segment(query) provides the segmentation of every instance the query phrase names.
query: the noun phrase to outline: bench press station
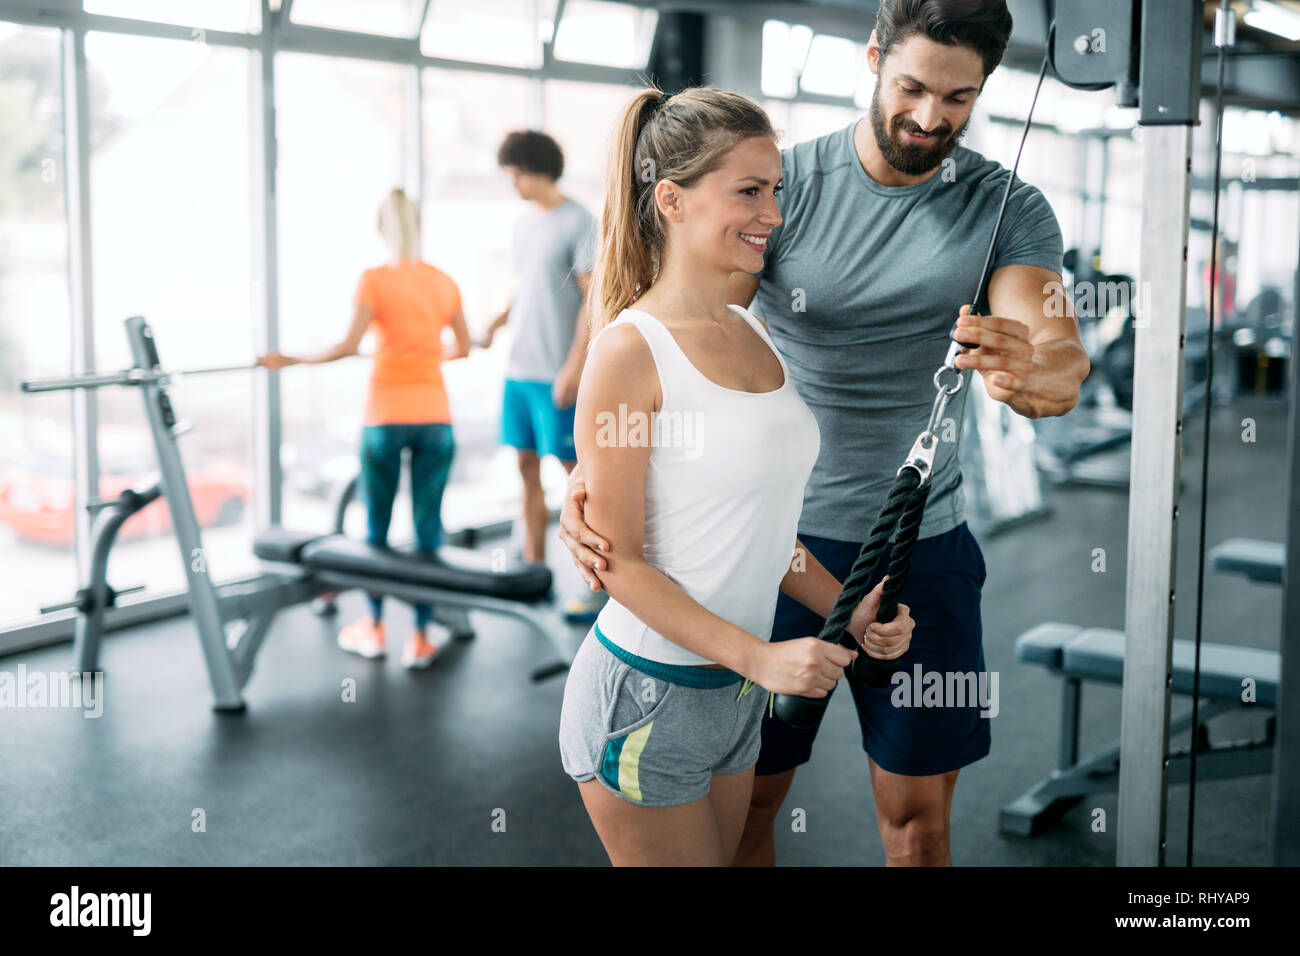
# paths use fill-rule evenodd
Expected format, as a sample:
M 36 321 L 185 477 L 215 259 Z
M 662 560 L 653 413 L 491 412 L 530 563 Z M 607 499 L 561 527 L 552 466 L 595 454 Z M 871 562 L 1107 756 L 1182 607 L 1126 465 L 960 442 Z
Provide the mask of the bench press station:
M 1040 664 L 1063 679 L 1057 768 L 1000 812 L 999 830 L 1021 836 L 1034 836 L 1087 794 L 1115 791 L 1118 781 L 1120 744 L 1110 745 L 1081 760 L 1079 756 L 1079 716 L 1083 681 L 1122 683 L 1125 635 L 1117 631 L 1047 621 L 1018 636 L 1015 655 L 1021 663 Z M 1281 676 L 1281 655 L 1277 652 L 1230 645 L 1202 643 L 1199 725 L 1194 742 L 1198 752 L 1198 777 L 1214 779 L 1273 773 L 1277 715 L 1269 713 L 1263 738 L 1213 744 L 1206 722 L 1218 715 L 1250 706 L 1276 710 Z M 1258 583 L 1281 585 L 1285 568 L 1285 547 L 1281 543 L 1231 537 L 1209 551 L 1210 566 L 1219 573 L 1238 574 Z M 1173 641 L 1172 693 L 1184 695 L 1192 694 L 1194 645 L 1190 640 Z M 1191 751 L 1183 748 L 1169 753 L 1169 783 L 1187 783 Z M 1188 711 L 1170 719 L 1170 734 L 1189 729 L 1193 715 Z M 1247 678 L 1254 683 L 1251 703 L 1242 700 Z
M 246 709 L 241 690 L 250 679 L 255 657 L 276 613 L 282 608 L 354 588 L 435 605 L 458 639 L 473 637 L 466 612 L 479 611 L 518 619 L 554 646 L 560 661 L 533 672 L 534 681 L 566 670 L 577 649 L 572 630 L 552 600 L 552 574 L 544 565 L 505 562 L 498 556 L 446 545 L 433 560 L 403 548 L 376 548 L 337 534 L 307 534 L 274 527 L 257 535 L 253 550 L 266 567 L 259 578 L 219 585 L 212 581 L 177 442 L 188 426 L 177 421 L 166 387 L 174 377 L 251 368 L 241 366 L 169 372 L 161 368 L 152 329 L 142 316 L 124 320 L 134 365 L 121 372 L 21 383 L 24 393 L 118 386 L 139 387 L 158 458 L 159 476 L 109 502 L 97 502 L 88 582 L 66 606 L 79 610 L 74 647 L 75 671 L 97 671 L 105 610 L 123 593 L 107 586 L 106 571 L 109 553 L 118 528 L 129 517 L 159 497 L 166 499 L 186 576 L 189 613 L 195 624 L 217 712 L 238 712 Z
M 1119 781 L 1120 747 L 1118 741 L 1081 759 L 1079 753 L 1079 721 L 1083 682 L 1090 681 L 1119 685 L 1123 681 L 1125 636 L 1121 631 L 1045 621 L 1020 635 L 1015 643 L 1018 661 L 1042 665 L 1063 680 L 1057 768 L 1000 811 L 999 830 L 1021 836 L 1035 836 L 1088 793 L 1115 792 Z M 1277 704 L 1281 665 L 1278 652 L 1204 642 L 1201 647 L 1200 704 L 1196 737 L 1199 779 L 1220 779 L 1273 772 L 1275 716 L 1270 712 L 1263 738 L 1212 744 L 1206 722 L 1226 712 L 1258 707 L 1273 711 Z M 1173 642 L 1172 694 L 1188 695 L 1193 692 L 1194 642 L 1180 639 Z M 1191 749 L 1170 749 L 1168 773 L 1169 783 L 1188 783 Z M 1170 718 L 1169 734 L 1178 733 L 1192 726 L 1191 710 Z M 1248 679 L 1255 695 L 1250 703 L 1242 701 Z

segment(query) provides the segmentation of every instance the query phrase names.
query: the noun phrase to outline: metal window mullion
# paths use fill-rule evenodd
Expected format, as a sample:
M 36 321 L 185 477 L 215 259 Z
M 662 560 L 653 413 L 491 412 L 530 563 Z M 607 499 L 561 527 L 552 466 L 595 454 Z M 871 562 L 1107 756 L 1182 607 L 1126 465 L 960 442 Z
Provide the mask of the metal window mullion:
M 803 104 L 817 105 L 847 108 L 861 112 L 861 108 L 857 106 L 852 96 L 846 97 L 840 97 L 827 94 L 821 94 L 800 90 L 795 96 L 786 98 L 763 97 L 767 99 L 779 99 L 792 105 Z
M 90 138 L 89 100 L 84 31 L 75 28 L 63 30 L 61 59 L 63 76 L 65 183 L 65 210 L 68 238 L 68 266 L 71 330 L 71 373 L 78 374 L 95 371 L 94 319 L 89 148 Z M 74 496 L 74 560 L 78 566 L 78 582 L 89 578 L 90 532 L 91 518 L 86 504 L 98 495 L 99 476 L 97 391 L 93 389 L 82 389 L 71 392 L 73 428 Z
M 422 8 L 416 25 L 415 36 L 417 43 L 420 39 L 432 5 L 432 0 L 423 0 Z
M 554 65 L 553 50 L 566 0 L 558 0 L 552 19 L 551 36 L 543 42 L 541 63 L 542 75 L 532 77 L 529 83 L 528 96 L 528 123 L 532 129 L 546 129 L 545 79 L 549 77 Z M 531 7 L 534 29 L 539 25 L 539 2 L 534 2 Z
M 554 61 L 545 69 L 514 67 L 463 60 L 458 60 L 420 55 L 416 62 L 423 66 L 431 66 L 445 69 L 551 79 L 560 79 L 578 82 L 599 83 L 611 85 L 640 87 L 645 71 L 641 69 L 629 69 L 582 63 L 574 61 Z
M 426 55 L 421 52 L 419 39 L 387 37 L 281 22 L 277 32 L 277 49 L 298 53 L 307 53 L 456 70 L 526 77 L 538 76 L 617 85 L 637 85 L 643 71 L 566 61 L 554 61 L 546 68 L 514 66 Z
M 550 69 L 554 62 L 554 47 L 558 34 L 559 27 L 565 10 L 566 0 L 557 0 L 552 20 L 551 36 L 543 43 L 542 56 L 542 69 Z M 532 7 L 532 13 L 535 25 L 539 22 L 540 0 L 534 0 Z
M 402 63 L 416 63 L 421 55 L 418 37 L 400 37 L 361 33 L 325 27 L 306 25 L 280 17 L 276 29 L 278 49 L 300 52 Z
M 268 0 L 260 0 L 263 27 L 260 52 L 250 67 L 252 75 L 249 122 L 257 125 L 251 138 L 254 192 L 253 243 L 254 294 L 260 291 L 260 302 L 254 302 L 256 348 L 260 353 L 279 349 L 278 268 L 278 229 L 276 173 L 277 155 L 274 67 L 276 28 Z M 279 372 L 255 376 L 253 416 L 256 507 L 259 527 L 281 524 L 283 487 L 281 461 L 282 425 L 282 396 Z
M 82 14 L 75 19 L 78 26 L 83 31 L 89 30 L 119 34 L 191 41 L 201 37 L 205 44 L 217 46 L 230 46 L 254 49 L 260 45 L 262 38 L 254 34 L 211 29 L 192 25 L 160 23 L 152 21 L 94 14 Z
M 529 83 L 529 94 L 528 111 L 529 125 L 535 129 L 543 129 L 547 128 L 546 115 L 545 80 L 539 77 L 533 77 Z
M 523 67 L 423 55 L 418 37 L 392 37 L 309 26 L 292 22 L 288 14 L 289 4 L 283 3 L 275 23 L 273 45 L 276 50 L 416 65 L 426 67 L 526 77 L 537 77 L 626 86 L 638 86 L 643 70 L 552 60 L 547 52 L 541 67 Z M 21 8 L 7 9 L 0 3 L 0 19 L 34 26 L 57 27 L 85 32 L 91 30 L 117 34 L 192 41 L 199 29 L 206 44 L 258 50 L 263 48 L 268 27 L 264 19 L 262 34 L 244 33 L 72 11 L 50 11 Z
M 422 124 L 423 101 L 422 88 L 422 68 L 412 64 L 404 69 L 405 95 L 403 133 L 403 186 L 408 196 L 419 205 L 423 202 L 423 157 Z

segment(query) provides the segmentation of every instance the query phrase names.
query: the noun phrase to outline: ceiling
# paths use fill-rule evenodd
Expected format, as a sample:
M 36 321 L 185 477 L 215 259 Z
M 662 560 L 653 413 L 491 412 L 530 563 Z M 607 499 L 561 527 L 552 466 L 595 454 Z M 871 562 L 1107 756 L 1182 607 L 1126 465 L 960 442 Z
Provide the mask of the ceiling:
M 1228 53 L 1225 75 L 1225 101 L 1231 104 L 1263 109 L 1275 109 L 1300 117 L 1300 44 L 1244 24 L 1243 17 L 1253 0 L 1231 0 L 1230 5 L 1238 13 L 1235 45 Z M 865 41 L 873 26 L 879 0 L 664 0 L 641 0 L 662 8 L 791 20 L 808 24 L 817 30 Z M 1007 0 L 1014 24 L 1012 36 L 1003 62 L 1016 68 L 1037 71 L 1043 57 L 1043 48 L 1055 0 Z M 1203 0 L 1206 33 L 1202 51 L 1202 93 L 1212 95 L 1217 81 L 1217 51 L 1213 44 L 1213 27 L 1219 0 Z M 1300 14 L 1300 0 L 1272 0 L 1283 7 Z M 1156 3 L 1168 3 L 1176 0 L 1147 0 Z

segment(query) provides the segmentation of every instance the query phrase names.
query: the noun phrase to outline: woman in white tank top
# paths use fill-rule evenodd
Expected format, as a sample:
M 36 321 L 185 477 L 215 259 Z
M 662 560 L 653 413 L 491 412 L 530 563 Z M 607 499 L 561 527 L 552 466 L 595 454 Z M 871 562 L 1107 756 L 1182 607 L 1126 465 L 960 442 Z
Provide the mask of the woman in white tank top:
M 586 490 L 585 521 L 613 547 L 599 578 L 610 596 L 567 677 L 559 740 L 563 765 L 577 785 L 611 862 L 619 864 L 729 864 L 736 853 L 748 808 L 762 720 L 771 693 L 826 697 L 858 651 L 811 637 L 768 644 L 779 591 L 825 617 L 840 593 L 840 583 L 796 542 L 803 491 L 821 446 L 817 426 L 759 318 L 726 300 L 729 275 L 762 270 L 765 239 L 781 221 L 774 196 L 780 186 L 781 160 L 767 116 L 751 99 L 714 88 L 692 88 L 670 97 L 644 89 L 629 103 L 615 131 L 591 304 L 594 331 L 579 391 L 574 434 Z M 847 631 L 872 656 L 891 660 L 906 651 L 913 625 L 905 604 L 890 624 L 876 624 L 880 586 L 858 606 Z

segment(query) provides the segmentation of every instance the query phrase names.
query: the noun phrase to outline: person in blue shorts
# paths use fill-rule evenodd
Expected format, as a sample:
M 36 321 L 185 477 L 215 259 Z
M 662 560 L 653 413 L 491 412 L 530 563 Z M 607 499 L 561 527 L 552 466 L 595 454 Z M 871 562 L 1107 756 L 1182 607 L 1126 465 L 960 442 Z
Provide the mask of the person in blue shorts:
M 502 406 L 501 442 L 516 449 L 523 488 L 524 560 L 545 562 L 545 533 L 549 520 L 540 475 L 541 456 L 552 455 L 570 472 L 577 461 L 573 433 L 575 405 L 589 337 L 585 300 L 594 264 L 596 222 L 580 203 L 562 193 L 557 184 L 564 170 L 564 155 L 553 137 L 534 129 L 509 133 L 498 150 L 498 163 L 510 176 L 517 193 L 535 208 L 517 224 L 513 239 L 512 258 L 515 286 L 511 304 L 489 326 L 483 343 L 489 347 L 498 329 L 508 324 L 515 336 L 506 369 Z M 605 600 L 591 592 L 567 607 L 571 618 L 593 617 Z
M 1055 214 L 1039 190 L 1017 179 L 1011 191 L 982 302 L 968 302 L 979 280 L 1009 171 L 959 144 L 984 83 L 1003 57 L 1013 23 L 1004 0 L 882 0 L 866 55 L 877 80 L 868 114 L 840 130 L 782 150 L 781 224 L 767 238 L 763 269 L 731 276 L 728 300 L 761 313 L 819 427 L 822 447 L 807 487 L 797 532 L 801 543 L 832 576 L 842 580 L 857 556 L 936 397 L 933 377 L 954 338 L 966 347 L 956 366 L 977 371 L 989 396 L 1028 418 L 1063 415 L 1073 408 L 1090 366 L 1071 307 L 1061 290 L 1063 239 Z M 850 683 L 887 865 L 949 865 L 949 812 L 959 770 L 989 754 L 993 706 L 942 697 L 925 707 L 899 682 L 879 690 Z M 959 452 L 969 381 L 946 409 L 953 428 L 941 427 L 929 498 L 901 600 L 910 607 L 915 626 L 909 649 L 899 659 L 906 681 L 987 680 L 982 642 L 980 598 L 987 570 L 980 549 L 965 521 Z M 818 727 L 798 731 L 767 715 L 744 836 L 734 860 L 742 866 L 774 863 L 774 823 L 798 766 L 809 761 Z M 585 525 L 582 508 L 586 491 L 579 468 L 571 476 L 559 533 L 591 588 L 598 588 L 609 545 Z M 772 642 L 818 634 L 824 620 L 781 594 L 776 600 Z

